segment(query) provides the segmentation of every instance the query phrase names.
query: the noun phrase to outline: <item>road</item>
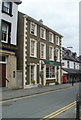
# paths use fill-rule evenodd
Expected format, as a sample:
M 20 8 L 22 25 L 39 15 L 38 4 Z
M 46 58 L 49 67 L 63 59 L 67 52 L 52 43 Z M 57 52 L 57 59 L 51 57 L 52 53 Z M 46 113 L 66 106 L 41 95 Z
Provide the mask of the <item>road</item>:
M 3 118 L 45 118 L 49 117 L 54 118 L 75 118 L 75 102 L 74 102 L 76 99 L 76 95 L 78 91 L 78 85 L 75 85 L 75 86 L 65 89 L 60 90 L 52 91 L 45 93 L 34 95 L 23 98 L 13 100 L 5 101 L 2 103 L 2 114 Z

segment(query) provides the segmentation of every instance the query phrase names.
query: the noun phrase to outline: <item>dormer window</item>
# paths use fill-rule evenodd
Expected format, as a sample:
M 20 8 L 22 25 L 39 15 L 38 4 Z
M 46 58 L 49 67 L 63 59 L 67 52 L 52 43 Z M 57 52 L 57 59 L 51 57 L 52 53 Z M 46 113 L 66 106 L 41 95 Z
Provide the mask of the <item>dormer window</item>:
M 12 15 L 12 2 L 2 2 L 2 12 L 7 14 Z

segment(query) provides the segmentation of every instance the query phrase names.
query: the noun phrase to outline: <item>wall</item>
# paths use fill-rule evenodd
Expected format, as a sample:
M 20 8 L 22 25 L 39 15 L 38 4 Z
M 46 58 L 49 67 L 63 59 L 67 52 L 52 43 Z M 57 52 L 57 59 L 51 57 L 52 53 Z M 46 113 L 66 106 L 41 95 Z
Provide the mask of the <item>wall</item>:
M 2 19 L 11 23 L 12 23 L 11 28 L 11 44 L 16 45 L 17 43 L 16 39 L 17 37 L 17 21 L 18 9 L 18 5 L 14 3 L 12 5 L 12 14 L 13 16 L 12 17 L 4 13 L 1 14 L 1 13 L 0 14 L 0 22 L 1 20 Z M 0 12 L 1 12 L 1 11 L 2 9 L 2 2 L 0 2 Z M 1 15 L 2 15 L 2 16 L 1 17 Z

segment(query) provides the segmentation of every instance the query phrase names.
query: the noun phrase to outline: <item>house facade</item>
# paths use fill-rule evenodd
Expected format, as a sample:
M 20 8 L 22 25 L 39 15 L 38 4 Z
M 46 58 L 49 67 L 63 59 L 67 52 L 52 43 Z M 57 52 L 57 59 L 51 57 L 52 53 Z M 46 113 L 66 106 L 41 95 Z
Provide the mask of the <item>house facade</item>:
M 76 81 L 74 82 L 80 81 L 81 77 L 81 73 L 80 66 L 81 62 L 79 58 L 78 59 L 77 54 L 68 49 L 64 48 L 62 48 L 63 57 L 62 66 L 62 75 L 63 73 L 62 77 L 62 81 L 63 83 L 70 82 L 73 80 Z
M 7 87 L 11 88 L 16 86 L 16 76 L 17 64 L 17 60 L 16 53 L 18 48 L 17 47 L 17 26 L 18 10 L 18 6 L 21 2 L 20 0 L 13 2 L 13 0 L 7 0 L 7 3 L 5 0 L 5 2 L 0 1 L 0 87 Z
M 18 70 L 22 70 L 23 75 L 22 78 L 23 83 L 22 84 L 24 88 L 31 87 L 32 83 L 32 81 L 34 81 L 36 85 L 40 84 L 44 85 L 48 83 L 54 83 L 55 81 L 59 81 L 57 82 L 61 83 L 61 48 L 61 43 L 62 35 L 61 35 L 48 27 L 44 25 L 42 20 L 38 21 L 24 14 L 19 12 L 18 17 L 18 48 L 19 52 L 18 59 Z

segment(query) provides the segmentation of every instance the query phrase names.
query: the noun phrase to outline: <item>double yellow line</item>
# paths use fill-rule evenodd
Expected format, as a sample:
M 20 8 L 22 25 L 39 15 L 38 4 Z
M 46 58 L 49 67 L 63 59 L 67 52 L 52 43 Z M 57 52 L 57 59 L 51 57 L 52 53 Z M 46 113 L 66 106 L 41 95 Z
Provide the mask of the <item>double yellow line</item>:
M 53 118 L 58 115 L 62 113 L 63 112 L 64 112 L 72 107 L 76 105 L 76 101 L 74 101 L 74 102 L 58 110 L 42 118 L 41 120 L 50 120 L 48 119 Z

